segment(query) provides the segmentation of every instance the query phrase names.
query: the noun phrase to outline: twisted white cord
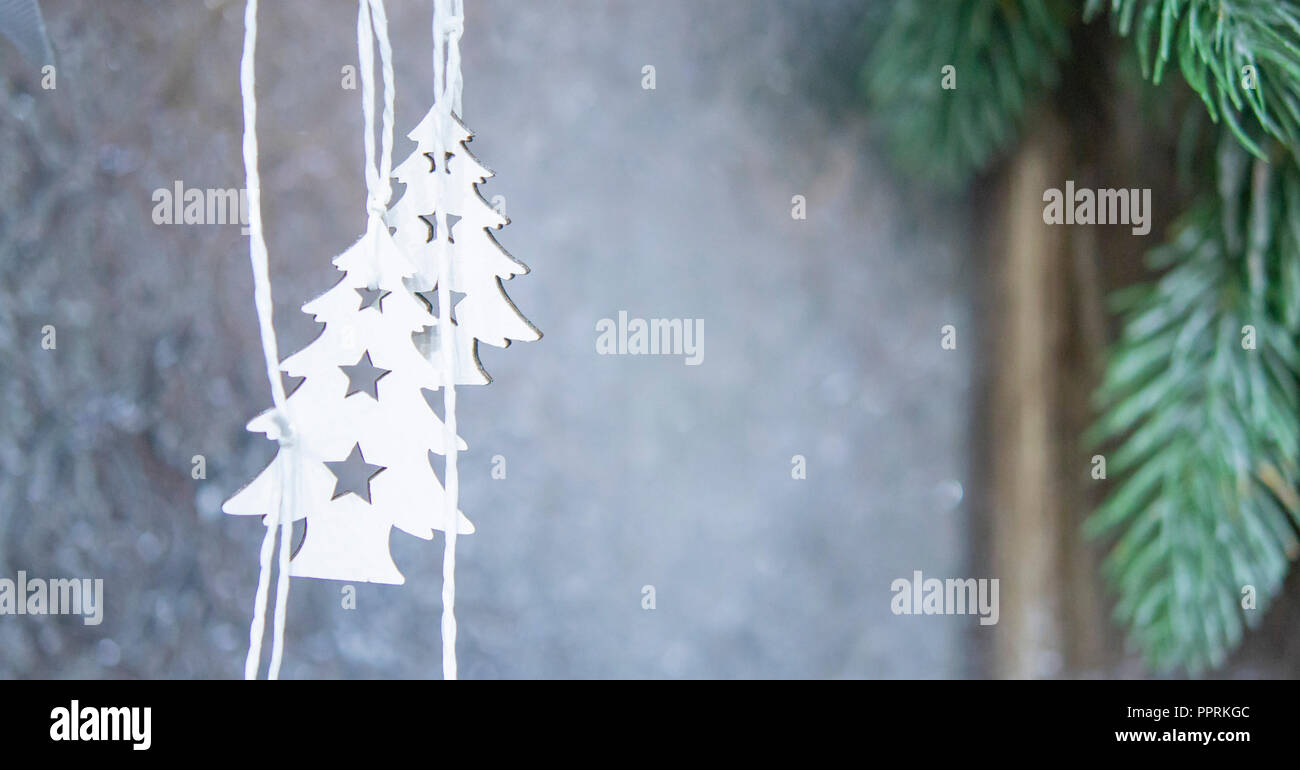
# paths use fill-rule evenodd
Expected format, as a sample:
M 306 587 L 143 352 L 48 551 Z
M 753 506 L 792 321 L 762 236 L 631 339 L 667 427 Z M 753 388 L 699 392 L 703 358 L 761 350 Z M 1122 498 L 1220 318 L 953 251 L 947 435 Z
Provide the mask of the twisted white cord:
M 246 7 L 244 47 L 241 63 L 241 93 L 243 106 L 244 128 L 242 147 L 249 201 L 250 260 L 254 279 L 254 294 L 265 364 L 274 406 L 280 413 L 284 414 L 286 398 L 278 367 L 279 363 L 277 343 L 273 325 L 273 306 L 268 264 L 268 256 L 263 229 L 256 123 L 257 113 L 254 64 L 257 33 L 257 0 L 249 0 Z
M 260 664 L 261 648 L 264 632 L 266 607 L 270 576 L 271 559 L 275 541 L 275 536 L 279 528 L 268 524 L 262 545 L 260 550 L 258 584 L 255 596 L 254 611 L 250 627 L 250 639 L 249 650 L 246 658 L 244 676 L 246 680 L 256 679 L 258 668 Z M 277 481 L 279 477 L 279 464 L 277 463 Z
M 245 13 L 245 32 L 240 77 L 244 124 L 242 150 L 247 182 L 251 264 L 254 284 L 254 297 L 265 366 L 275 411 L 278 417 L 281 451 L 277 458 L 277 487 L 280 491 L 275 520 L 268 523 L 259 559 L 259 577 L 253 618 L 250 627 L 250 646 L 245 665 L 245 679 L 256 679 L 263 639 L 272 550 L 277 532 L 281 540 L 281 576 L 278 582 L 272 647 L 272 666 L 268 676 L 276 679 L 283 648 L 283 608 L 287 600 L 287 543 L 291 529 L 291 512 L 296 502 L 292 490 L 286 493 L 284 481 L 286 466 L 292 466 L 296 461 L 283 384 L 279 374 L 279 355 L 273 321 L 273 304 L 269 274 L 269 260 L 264 237 L 261 209 L 261 194 L 256 130 L 255 57 L 257 30 L 257 0 L 248 0 Z
M 359 0 L 358 21 L 358 45 L 361 73 L 367 194 L 367 208 L 372 216 L 383 217 L 391 194 L 391 179 L 395 93 L 391 46 L 388 34 L 388 25 L 383 0 Z M 380 159 L 377 167 L 375 162 L 373 72 L 374 60 L 373 49 L 375 38 L 378 42 L 384 86 Z
M 448 235 L 445 210 L 435 212 L 439 236 L 437 293 L 439 305 L 439 345 L 445 380 L 443 386 L 445 469 L 444 519 L 446 536 L 443 564 L 442 615 L 442 659 L 444 680 L 458 679 L 456 654 L 455 583 L 456 547 L 459 521 L 458 508 L 458 449 L 455 382 L 456 350 L 451 319 L 450 258 L 447 247 Z M 461 76 L 459 42 L 463 29 L 463 8 L 461 0 L 435 0 L 433 30 L 435 45 L 435 105 L 438 109 L 438 129 L 435 133 L 436 158 L 445 159 L 446 148 L 441 146 L 450 112 L 460 115 L 462 81 Z M 438 173 L 439 188 L 445 188 L 448 178 L 446 174 Z M 439 200 L 447 200 L 450 196 L 441 194 Z
M 278 680 L 283 655 L 285 624 L 288 602 L 290 577 L 289 566 L 291 553 L 289 548 L 292 532 L 292 507 L 299 498 L 300 468 L 297 462 L 297 452 L 290 439 L 282 441 L 280 450 L 285 458 L 282 466 L 280 515 L 278 525 L 279 537 L 277 585 L 273 619 L 272 653 L 268 671 L 268 680 Z

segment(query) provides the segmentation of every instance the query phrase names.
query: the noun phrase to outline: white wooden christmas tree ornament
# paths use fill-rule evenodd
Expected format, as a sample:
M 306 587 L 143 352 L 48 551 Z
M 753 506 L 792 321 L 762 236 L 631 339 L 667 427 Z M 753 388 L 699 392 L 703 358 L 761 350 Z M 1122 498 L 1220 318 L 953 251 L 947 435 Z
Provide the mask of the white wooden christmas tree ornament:
M 443 490 L 431 464 L 431 454 L 445 455 L 444 427 L 421 392 L 440 387 L 442 375 L 417 349 L 412 336 L 438 323 L 403 282 L 413 271 L 377 216 L 362 239 L 333 260 L 344 276 L 332 289 L 302 307 L 325 327 L 314 342 L 281 362 L 283 372 L 303 380 L 287 398 L 302 475 L 293 520 L 307 518 L 303 544 L 290 560 L 290 575 L 357 582 L 404 583 L 388 549 L 392 528 L 426 539 L 449 525 L 444 517 Z M 277 463 L 273 463 L 224 505 L 225 512 L 238 515 L 263 515 L 273 510 L 278 493 Z M 272 409 L 252 420 L 247 428 L 274 437 L 279 428 Z M 459 534 L 472 533 L 472 524 L 460 514 Z
M 466 148 L 473 135 L 461 122 L 462 90 L 459 43 L 463 30 L 462 0 L 434 0 L 434 104 L 408 136 L 418 144 L 414 152 L 395 169 L 395 177 L 406 186 L 404 195 L 387 213 L 387 223 L 394 228 L 395 241 L 414 270 L 404 283 L 413 291 L 430 294 L 429 307 L 437 306 L 437 323 L 416 337 L 421 352 L 443 373 L 445 520 L 457 509 L 459 490 L 457 455 L 456 386 L 491 382 L 478 357 L 478 341 L 505 348 L 513 340 L 537 340 L 542 335 L 517 309 L 505 292 L 501 281 L 528 272 L 528 268 L 510 256 L 489 232 L 508 223 L 477 191 L 477 185 L 493 175 Z M 445 679 L 457 679 L 455 602 L 456 528 L 445 530 L 442 603 L 443 670 Z

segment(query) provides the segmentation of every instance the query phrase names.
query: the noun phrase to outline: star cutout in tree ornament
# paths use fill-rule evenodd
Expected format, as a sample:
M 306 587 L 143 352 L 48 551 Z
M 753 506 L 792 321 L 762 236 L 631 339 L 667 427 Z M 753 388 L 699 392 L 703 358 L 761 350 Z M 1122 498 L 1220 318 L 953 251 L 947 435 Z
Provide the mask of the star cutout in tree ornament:
M 282 371 L 281 376 L 282 385 L 287 396 L 293 395 L 296 391 L 298 387 L 302 385 L 306 378 L 302 376 L 292 376 L 287 373 Z
M 345 397 L 361 392 L 366 392 L 377 401 L 378 397 L 377 389 L 379 380 L 392 371 L 377 367 L 372 364 L 369 352 L 365 351 L 359 361 L 353 365 L 343 365 L 339 366 L 349 378 L 349 385 Z
M 450 162 L 454 154 L 449 151 L 444 151 L 444 158 L 443 167 L 449 175 L 450 172 Z M 434 154 L 430 152 L 423 153 L 429 159 L 430 165 L 430 173 L 438 171 L 438 164 L 434 158 Z
M 361 298 L 361 304 L 358 311 L 373 307 L 382 312 L 383 308 L 382 304 L 382 300 L 392 292 L 379 289 L 373 289 L 365 287 L 355 289 Z
M 348 493 L 355 494 L 366 502 L 371 503 L 370 481 L 387 468 L 378 465 L 366 463 L 358 442 L 344 461 L 326 461 L 325 464 L 336 478 L 335 488 L 331 499 L 337 499 Z
M 417 292 L 416 296 L 423 301 L 431 315 L 436 318 L 440 316 L 438 300 L 438 296 L 436 288 L 425 292 Z M 466 293 L 453 290 L 449 292 L 451 306 L 449 316 L 453 326 L 459 323 L 456 314 L 456 307 L 459 302 L 467 296 Z
M 419 215 L 419 218 L 424 222 L 428 229 L 427 243 L 431 243 L 438 239 L 437 222 L 437 211 L 432 213 Z M 446 227 L 448 234 L 448 243 L 455 243 L 454 235 L 452 235 L 454 226 L 464 217 L 448 213 L 446 216 Z
M 437 228 L 436 217 L 432 214 L 426 215 L 418 215 L 418 219 L 424 223 L 427 229 L 426 242 L 431 243 L 436 239 L 437 233 Z

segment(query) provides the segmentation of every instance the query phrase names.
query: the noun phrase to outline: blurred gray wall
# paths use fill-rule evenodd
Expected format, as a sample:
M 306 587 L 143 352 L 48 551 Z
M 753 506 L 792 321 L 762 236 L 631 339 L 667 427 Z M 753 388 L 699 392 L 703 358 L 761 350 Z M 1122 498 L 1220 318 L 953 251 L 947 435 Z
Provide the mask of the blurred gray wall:
M 867 142 L 865 126 L 849 102 L 868 13 L 859 2 L 598 1 L 543 3 L 467 0 L 464 52 L 465 112 L 477 155 L 498 173 L 481 191 L 504 196 L 512 224 L 497 237 L 534 272 L 506 284 L 514 301 L 546 335 L 541 342 L 483 351 L 492 386 L 461 389 L 462 506 L 479 530 L 459 543 L 460 668 L 463 677 L 937 677 L 979 673 L 970 655 L 975 619 L 892 616 L 889 585 L 894 578 L 967 576 L 969 345 L 941 351 L 940 327 L 968 328 L 970 271 L 960 213 L 901 192 Z M 255 323 L 246 241 L 236 226 L 155 226 L 150 217 L 157 187 L 242 187 L 238 79 L 243 3 L 81 2 L 45 3 L 58 63 L 57 89 L 41 90 L 37 68 L 0 40 L 0 575 L 104 577 L 108 604 L 100 627 L 73 618 L 0 617 L 0 677 L 238 677 L 242 669 L 262 528 L 254 521 L 220 515 L 219 503 L 270 461 L 275 446 L 242 426 L 269 403 Z M 265 1 L 257 67 L 263 192 L 281 348 L 286 355 L 312 339 L 316 325 L 296 308 L 338 279 L 329 261 L 364 229 L 360 93 L 340 88 L 342 67 L 356 62 L 354 2 Z M 342 610 L 338 582 L 293 581 L 284 677 L 438 677 L 441 546 L 394 532 L 393 549 L 405 587 L 358 586 L 358 609 Z M 595 322 L 623 310 L 633 317 L 704 318 L 704 361 L 595 354 Z M 430 3 L 390 0 L 401 138 L 431 104 Z M 791 219 L 791 196 L 807 196 L 807 220 Z M 41 327 L 56 326 L 58 349 L 41 350 Z M 206 456 L 208 479 L 191 480 L 191 457 Z M 790 478 L 794 454 L 807 457 L 807 480 Z M 507 479 L 490 478 L 492 456 L 506 457 Z M 657 609 L 642 610 L 642 586 L 656 587 Z M 656 89 L 640 87 L 645 64 L 656 67 Z M 398 161 L 414 146 L 399 138 Z

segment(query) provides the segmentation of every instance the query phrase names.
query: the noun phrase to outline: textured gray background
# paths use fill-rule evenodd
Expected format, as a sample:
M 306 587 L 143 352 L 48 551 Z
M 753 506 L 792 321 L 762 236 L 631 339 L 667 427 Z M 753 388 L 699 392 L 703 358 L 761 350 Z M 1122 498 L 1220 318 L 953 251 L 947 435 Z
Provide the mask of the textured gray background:
M 980 674 L 969 646 L 974 619 L 893 617 L 888 608 L 893 577 L 968 575 L 965 473 L 971 366 L 966 350 L 940 351 L 938 328 L 969 322 L 972 275 L 960 210 L 914 200 L 895 184 L 850 102 L 868 4 L 594 0 L 550 3 L 468 0 L 464 42 L 465 120 L 477 133 L 475 153 L 499 174 L 482 192 L 505 196 L 512 223 L 498 238 L 534 271 L 506 287 L 545 339 L 482 355 L 495 384 L 461 390 L 462 505 L 479 530 L 459 543 L 460 669 L 463 677 L 923 677 Z M 219 514 L 218 504 L 271 459 L 275 446 L 241 426 L 269 403 L 255 323 L 246 245 L 236 226 L 154 226 L 150 196 L 157 187 L 239 187 L 241 3 L 81 2 L 46 3 L 46 19 L 60 59 L 58 90 L 41 91 L 34 66 L 0 44 L 0 576 L 92 576 L 106 579 L 107 619 L 96 628 L 72 618 L 0 618 L 0 677 L 237 677 L 241 672 L 262 527 Z M 316 326 L 296 308 L 337 280 L 329 260 L 362 233 L 364 218 L 359 92 L 340 89 L 340 68 L 355 61 L 355 3 L 264 0 L 258 68 L 265 212 L 282 352 L 302 347 Z M 284 677 L 438 677 L 441 538 L 431 543 L 394 532 L 393 549 L 407 586 L 359 586 L 357 610 L 341 610 L 337 582 L 294 580 Z M 704 365 L 687 368 L 678 357 L 597 356 L 594 323 L 622 309 L 631 316 L 704 318 Z M 430 105 L 429 3 L 391 0 L 401 137 Z M 40 327 L 57 326 L 58 350 L 40 350 Z M 192 455 L 208 457 L 208 480 L 190 480 Z M 793 194 L 808 196 L 808 220 L 790 219 Z M 808 480 L 791 480 L 791 455 L 807 456 Z M 492 455 L 507 457 L 508 479 L 489 478 Z M 641 610 L 642 585 L 657 586 L 658 609 Z M 657 90 L 641 89 L 642 65 L 657 67 Z M 414 147 L 400 138 L 397 160 Z

